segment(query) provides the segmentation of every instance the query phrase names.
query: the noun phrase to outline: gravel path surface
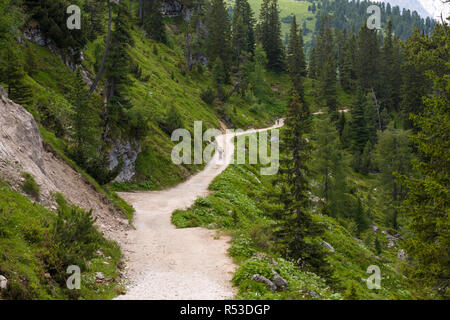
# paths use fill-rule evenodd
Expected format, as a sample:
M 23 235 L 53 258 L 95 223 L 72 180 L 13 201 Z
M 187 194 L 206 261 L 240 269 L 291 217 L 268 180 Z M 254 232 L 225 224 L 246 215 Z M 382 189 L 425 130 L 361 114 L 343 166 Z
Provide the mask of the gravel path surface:
M 126 241 L 121 244 L 127 259 L 127 265 L 126 276 L 130 283 L 126 294 L 116 298 L 123 300 L 131 299 L 136 300 L 173 300 L 232 299 L 236 292 L 231 283 L 232 276 L 236 268 L 226 250 L 230 247 L 230 237 L 223 235 L 216 231 L 202 228 L 177 229 L 171 223 L 171 215 L 174 210 L 190 208 L 196 199 L 209 193 L 208 188 L 213 179 L 225 170 L 233 158 L 234 148 L 232 141 L 234 134 L 225 134 L 217 137 L 218 146 L 224 149 L 222 161 L 217 153 L 203 171 L 195 175 L 185 182 L 171 189 L 161 191 L 145 192 L 119 193 L 122 197 L 136 209 L 135 220 L 136 230 L 129 232 Z M 250 130 L 240 134 L 267 130 L 281 126 L 281 124 L 270 128 L 258 130 Z

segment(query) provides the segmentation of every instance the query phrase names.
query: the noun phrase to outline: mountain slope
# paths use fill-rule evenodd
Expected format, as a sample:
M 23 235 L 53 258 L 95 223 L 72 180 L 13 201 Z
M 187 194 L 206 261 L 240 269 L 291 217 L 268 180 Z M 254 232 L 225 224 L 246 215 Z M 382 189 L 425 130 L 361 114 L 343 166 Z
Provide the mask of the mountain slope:
M 20 191 L 24 178 L 22 177 L 23 173 L 31 174 L 40 188 L 39 202 L 48 208 L 56 208 L 55 193 L 60 193 L 70 202 L 87 210 L 93 210 L 94 216 L 98 218 L 98 224 L 111 238 L 115 238 L 130 227 L 124 213 L 119 210 L 106 195 L 99 192 L 94 184 L 88 180 L 67 163 L 48 145 L 44 143 L 34 118 L 21 106 L 14 103 L 3 95 L 0 95 L 0 134 L 2 138 L 0 142 L 0 178 L 10 183 L 13 188 Z

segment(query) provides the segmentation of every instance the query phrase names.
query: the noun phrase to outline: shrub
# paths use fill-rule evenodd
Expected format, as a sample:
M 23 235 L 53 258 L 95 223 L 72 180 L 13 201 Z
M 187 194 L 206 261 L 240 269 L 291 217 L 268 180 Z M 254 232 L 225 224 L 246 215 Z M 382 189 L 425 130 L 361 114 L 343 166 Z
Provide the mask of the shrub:
M 206 104 L 211 105 L 213 104 L 215 97 L 214 91 L 209 87 L 205 90 L 202 90 L 201 94 L 200 95 L 201 98 Z
M 234 239 L 231 247 L 229 250 L 230 255 L 234 257 L 243 257 L 248 258 L 254 255 L 255 251 L 255 250 L 251 245 L 251 241 L 249 238 L 245 237 L 238 237 Z
M 175 106 L 172 105 L 165 116 L 165 117 L 160 125 L 161 129 L 170 136 L 173 132 L 177 129 L 183 128 L 184 126 L 181 115 Z
M 101 234 L 94 225 L 96 218 L 92 218 L 92 210 L 88 211 L 68 204 L 61 194 L 57 194 L 56 199 L 59 206 L 57 219 L 52 229 L 52 245 L 56 254 L 51 258 L 50 265 L 64 277 L 64 270 L 70 265 L 77 265 L 82 269 L 86 268 L 87 261 L 91 260 L 95 255 L 100 246 L 102 239 Z M 63 278 L 58 280 L 65 281 Z
M 260 225 L 256 225 L 253 229 L 251 233 L 251 238 L 256 247 L 260 248 L 263 250 L 268 250 L 272 247 L 274 240 L 273 236 L 271 232 L 271 228 L 266 226 Z
M 171 222 L 178 228 L 191 228 L 200 226 L 200 223 L 197 218 L 194 214 L 188 211 L 178 210 L 176 210 L 172 215 Z
M 181 74 L 181 75 L 185 76 L 186 74 L 186 65 L 184 63 L 180 62 L 179 61 L 178 66 L 179 70 Z
M 259 274 L 271 280 L 273 276 L 271 268 L 263 262 L 254 260 L 249 260 L 243 264 L 234 275 L 232 280 L 234 285 L 239 286 L 244 280 L 251 280 L 254 274 Z
M 359 300 L 360 298 L 360 294 L 358 293 L 357 284 L 356 285 L 355 281 L 351 281 L 348 286 L 344 294 L 344 299 L 349 300 Z
M 134 110 L 129 112 L 128 112 L 127 116 L 129 120 L 128 121 L 128 128 L 129 134 L 133 137 L 139 140 L 143 138 L 147 135 L 149 130 L 148 119 L 147 115 L 141 110 Z
M 195 202 L 195 205 L 199 206 L 206 207 L 210 208 L 211 207 L 211 203 L 209 199 L 207 198 L 202 197 L 198 198 Z
M 108 158 L 108 153 L 104 152 L 99 154 L 94 158 L 89 161 L 86 166 L 86 170 L 88 174 L 94 178 L 99 184 L 104 185 L 110 182 L 115 179 L 122 170 L 123 166 L 123 158 L 121 158 L 118 165 L 112 170 L 109 169 Z
M 200 63 L 199 63 L 196 65 L 197 73 L 201 75 L 204 73 L 204 68 L 202 64 Z
M 22 176 L 25 179 L 22 186 L 24 192 L 38 200 L 40 196 L 40 189 L 34 178 L 31 174 L 27 173 L 23 173 Z

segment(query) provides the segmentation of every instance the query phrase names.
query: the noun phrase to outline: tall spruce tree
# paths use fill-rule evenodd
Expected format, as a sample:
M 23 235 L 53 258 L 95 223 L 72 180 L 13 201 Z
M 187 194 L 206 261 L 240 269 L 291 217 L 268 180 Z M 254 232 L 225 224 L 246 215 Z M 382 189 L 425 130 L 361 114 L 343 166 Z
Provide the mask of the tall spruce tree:
M 424 74 L 428 68 L 427 64 L 419 53 L 423 51 L 423 41 L 425 40 L 420 34 L 418 30 L 415 30 L 412 36 L 408 40 L 405 46 L 406 55 L 404 64 L 402 66 L 401 106 L 405 125 L 406 128 L 414 128 L 413 122 L 410 118 L 411 115 L 417 115 L 423 113 L 423 105 L 422 98 L 428 93 L 431 86 L 431 79 Z
M 344 90 L 349 91 L 354 88 L 357 78 L 355 69 L 356 67 L 356 51 L 357 45 L 356 36 L 352 35 L 346 40 L 342 59 L 342 66 L 340 70 L 340 84 Z
M 330 270 L 325 258 L 326 253 L 317 238 L 324 233 L 323 226 L 314 222 L 311 216 L 310 205 L 309 163 L 312 149 L 311 144 L 305 136 L 311 132 L 311 114 L 306 103 L 301 102 L 294 89 L 292 96 L 289 102 L 284 133 L 282 137 L 281 163 L 281 173 L 278 185 L 280 187 L 279 200 L 283 205 L 282 209 L 276 212 L 278 222 L 275 233 L 283 251 L 288 257 L 295 260 L 300 267 L 309 269 L 324 277 L 330 277 Z
M 308 66 L 308 74 L 309 78 L 316 79 L 317 71 L 317 56 L 316 49 L 317 48 L 313 47 L 311 49 Z
M 73 88 L 71 94 L 71 102 L 74 107 L 73 122 L 73 135 L 72 133 L 73 146 L 70 152 L 73 158 L 80 166 L 85 167 L 90 158 L 95 156 L 96 148 L 99 144 L 99 138 L 98 129 L 100 121 L 98 113 L 91 104 L 88 90 L 79 70 L 81 69 L 77 69 L 76 76 L 73 84 Z
M 364 209 L 360 198 L 358 197 L 357 201 L 357 205 L 354 218 L 356 223 L 357 228 L 356 232 L 359 237 L 363 231 L 368 228 L 368 218 Z
M 434 95 L 424 99 L 424 113 L 411 117 L 419 131 L 412 137 L 417 151 L 418 160 L 413 164 L 420 173 L 419 178 L 409 177 L 402 177 L 409 191 L 407 200 L 403 203 L 402 210 L 409 218 L 409 229 L 414 234 L 406 240 L 406 251 L 411 259 L 411 264 L 406 266 L 409 278 L 425 293 L 424 297 L 435 297 L 449 300 L 450 296 L 450 223 L 449 219 L 450 211 L 450 160 L 450 76 L 450 27 L 446 25 L 437 25 L 431 38 L 423 37 L 423 45 L 431 44 L 432 51 L 426 52 L 427 57 L 432 56 L 435 65 L 444 66 L 438 71 L 431 71 L 430 76 L 434 83 Z
M 394 45 L 392 32 L 392 23 L 393 22 L 389 21 L 386 28 L 384 41 L 383 54 L 382 52 L 383 62 L 382 78 L 384 85 L 382 86 L 381 93 L 382 101 L 383 105 L 391 111 L 397 109 L 397 106 L 394 105 L 394 90 L 396 89 L 394 69 Z
M 320 83 L 319 88 L 319 96 L 321 101 L 321 105 L 325 108 L 327 108 L 330 115 L 332 121 L 336 121 L 338 118 L 337 102 L 336 83 L 336 68 L 333 56 L 332 54 L 329 54 L 327 58 L 321 68 L 319 79 Z
M 322 69 L 329 59 L 330 55 L 334 59 L 334 50 L 333 37 L 331 27 L 331 16 L 322 16 L 320 19 L 319 29 L 316 41 L 315 50 L 315 64 L 316 68 L 314 76 L 315 79 L 319 79 L 322 74 Z
M 284 49 L 281 36 L 281 24 L 279 16 L 278 0 L 263 0 L 261 7 L 260 14 L 259 25 L 258 27 L 259 39 L 266 54 L 268 61 L 268 67 L 275 71 L 281 71 L 284 67 Z
M 398 207 L 407 195 L 405 186 L 398 181 L 395 175 L 399 174 L 403 175 L 408 174 L 412 171 L 412 151 L 409 138 L 410 132 L 392 127 L 391 125 L 387 130 L 380 132 L 377 145 L 375 151 L 375 158 L 378 168 L 381 173 L 380 178 L 380 189 L 384 191 L 386 195 L 385 198 L 387 210 L 386 222 L 394 229 L 398 229 L 399 225 L 398 218 Z
M 370 90 L 373 88 L 375 92 L 378 92 L 379 84 L 379 44 L 376 30 L 368 29 L 365 23 L 360 30 L 358 36 L 357 44 L 356 65 L 355 70 L 358 78 L 359 84 L 364 90 Z
M 222 87 L 225 82 L 225 72 L 223 63 L 219 56 L 217 57 L 212 70 L 213 79 L 213 83 L 217 91 L 217 97 L 221 100 L 224 98 L 223 87 Z
M 206 42 L 206 50 L 209 63 L 212 69 L 217 58 L 220 58 L 223 64 L 226 76 L 226 81 L 229 82 L 229 69 L 231 65 L 231 59 L 232 55 L 231 46 L 231 28 L 227 10 L 223 0 L 212 0 L 206 21 L 206 27 L 208 31 Z
M 342 153 L 340 149 L 339 134 L 329 117 L 322 120 L 317 120 L 313 136 L 315 141 L 314 156 L 315 161 L 312 166 L 315 172 L 318 176 L 318 195 L 323 201 L 322 213 L 334 216 L 342 215 L 347 208 L 344 205 L 346 198 L 347 189 L 345 180 L 345 166 Z
M 133 44 L 131 36 L 129 32 L 130 26 L 128 7 L 123 1 L 117 7 L 117 14 L 114 20 L 115 29 L 112 35 L 112 44 L 106 64 L 106 77 L 107 81 L 105 90 L 107 101 L 104 117 L 105 127 L 104 136 L 109 134 L 109 130 L 116 127 L 110 124 L 122 125 L 127 122 L 125 110 L 132 108 L 128 97 L 127 88 L 128 83 L 127 79 L 130 68 L 130 57 L 127 50 L 129 46 Z
M 254 22 L 253 14 L 252 10 L 247 0 L 236 0 L 232 20 L 232 35 L 233 45 L 236 55 L 237 64 L 239 67 L 242 52 L 246 52 L 253 56 L 255 45 Z
M 351 124 L 354 150 L 360 153 L 362 152 L 368 140 L 368 133 L 366 120 L 364 114 L 366 99 L 362 89 L 359 89 L 356 97 L 355 102 L 351 110 Z
M 1 66 L 1 73 L 0 80 L 8 84 L 8 88 L 7 91 L 9 98 L 15 102 L 24 106 L 29 106 L 32 102 L 32 98 L 33 96 L 31 87 L 25 82 L 26 74 L 24 70 L 23 63 L 20 58 L 18 52 L 12 46 L 8 46 L 4 53 L 4 62 Z
M 162 0 L 144 0 L 139 14 L 143 15 L 142 16 L 142 25 L 144 29 L 148 34 L 151 38 L 161 42 L 166 42 L 167 38 L 166 37 L 165 27 L 161 10 L 162 4 Z
M 91 0 L 86 0 L 84 8 L 88 14 L 89 18 L 90 25 L 89 40 L 95 40 L 99 34 L 101 34 L 104 30 L 103 21 L 102 21 L 105 9 L 105 1 Z
M 303 46 L 302 32 L 298 30 L 296 21 L 296 17 L 294 14 L 291 24 L 287 54 L 288 65 L 287 68 L 290 75 L 293 86 L 299 96 L 301 102 L 304 100 L 303 83 L 302 85 L 303 80 L 302 77 L 306 76 L 306 64 L 304 55 Z
M 354 157 L 353 166 L 357 172 L 361 170 L 362 161 L 361 157 L 365 146 L 369 138 L 369 134 L 368 132 L 367 125 L 364 113 L 365 105 L 365 97 L 364 93 L 362 89 L 358 89 L 357 97 L 351 111 L 351 118 L 352 116 L 351 126 L 352 148 L 354 152 Z

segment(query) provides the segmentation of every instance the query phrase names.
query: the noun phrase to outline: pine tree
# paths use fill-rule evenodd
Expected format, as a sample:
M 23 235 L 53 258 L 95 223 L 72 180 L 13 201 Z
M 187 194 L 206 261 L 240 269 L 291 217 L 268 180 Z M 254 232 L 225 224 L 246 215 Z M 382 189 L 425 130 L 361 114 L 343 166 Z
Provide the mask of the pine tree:
M 424 72 L 428 69 L 427 64 L 419 53 L 423 51 L 423 39 L 418 30 L 415 30 L 412 36 L 408 40 L 406 44 L 406 60 L 402 66 L 402 72 L 401 101 L 401 105 L 405 126 L 408 130 L 414 128 L 413 123 L 410 119 L 410 115 L 417 115 L 423 112 L 424 106 L 421 99 L 428 93 L 431 86 L 431 82 Z
M 279 71 L 283 70 L 284 50 L 281 35 L 281 25 L 277 0 L 263 0 L 260 12 L 260 20 L 258 28 L 259 37 L 258 37 L 267 56 L 269 68 L 275 71 Z
M 377 140 L 377 131 L 383 128 L 383 123 L 379 124 L 382 119 L 381 114 L 378 117 L 378 110 L 374 100 L 373 95 L 370 91 L 366 96 L 366 100 L 364 114 L 365 120 L 366 122 L 369 139 L 372 145 L 375 145 Z M 386 108 L 382 110 L 384 111 L 388 110 Z
M 241 63 L 241 56 L 243 51 L 245 51 L 246 41 L 246 26 L 244 25 L 243 18 L 239 11 L 235 9 L 233 13 L 232 26 L 232 37 L 233 47 L 236 53 L 235 61 L 236 59 L 236 64 L 238 68 Z
M 319 29 L 317 37 L 317 42 L 315 48 L 315 61 L 316 71 L 314 77 L 315 79 L 319 79 L 323 74 L 322 70 L 329 61 L 330 57 L 333 59 L 333 67 L 334 65 L 334 50 L 333 37 L 331 29 L 331 16 L 322 16 L 320 19 Z
M 356 64 L 356 39 L 355 35 L 353 35 L 347 39 L 344 47 L 344 51 L 342 60 L 342 68 L 340 71 L 340 81 L 341 85 L 344 90 L 349 91 L 355 86 L 357 78 L 355 70 Z
M 367 125 L 364 114 L 365 106 L 365 97 L 362 89 L 358 89 L 357 97 L 351 111 L 352 120 L 350 125 L 351 129 L 352 149 L 354 153 L 353 166 L 355 170 L 360 171 L 362 166 L 362 153 L 367 142 L 369 138 L 369 134 L 368 132 Z
M 213 0 L 209 10 L 206 22 L 206 27 L 208 31 L 206 42 L 206 50 L 209 62 L 212 69 L 216 60 L 218 57 L 223 62 L 227 83 L 229 80 L 229 68 L 231 65 L 231 33 L 230 24 L 227 11 L 223 0 Z
M 324 277 L 330 276 L 329 266 L 325 260 L 325 251 L 316 238 L 324 233 L 323 227 L 313 221 L 310 211 L 309 187 L 309 170 L 308 165 L 311 158 L 311 145 L 306 138 L 306 134 L 311 133 L 311 115 L 307 104 L 301 102 L 294 89 L 289 103 L 281 152 L 282 156 L 280 160 L 281 168 L 281 176 L 278 186 L 280 187 L 279 200 L 283 205 L 282 209 L 275 214 L 278 219 L 276 234 L 283 252 L 290 258 L 295 259 L 300 266 L 311 270 Z
M 236 51 L 236 57 L 238 68 L 239 66 L 242 52 L 246 52 L 253 55 L 255 47 L 254 22 L 253 13 L 251 8 L 247 0 L 237 0 L 234 8 L 232 20 L 232 34 L 233 46 Z
M 320 83 L 319 88 L 319 96 L 321 101 L 321 105 L 325 108 L 327 108 L 330 115 L 332 121 L 336 121 L 338 118 L 337 102 L 336 83 L 336 69 L 333 56 L 330 53 L 322 66 L 321 71 L 319 78 Z
M 345 112 L 340 112 L 339 119 L 337 124 L 336 127 L 338 131 L 339 137 L 342 138 L 342 135 L 347 122 L 346 116 Z
M 106 76 L 107 80 L 106 89 L 107 106 L 104 114 L 105 128 L 104 136 L 109 134 L 109 130 L 116 127 L 110 124 L 123 124 L 127 122 L 125 110 L 132 108 L 127 94 L 128 74 L 130 71 L 130 58 L 128 52 L 128 47 L 134 43 L 129 32 L 130 26 L 129 18 L 130 18 L 127 6 L 123 1 L 118 6 L 118 11 L 114 21 L 115 30 L 112 35 L 112 44 L 106 64 Z
M 254 95 L 260 100 L 264 97 L 265 90 L 264 89 L 264 77 L 265 67 L 267 64 L 267 58 L 265 52 L 260 44 L 255 48 L 254 61 L 250 66 L 251 68 L 250 74 L 250 78 L 251 88 Z
M 226 79 L 224 67 L 222 60 L 218 57 L 217 57 L 213 67 L 212 73 L 213 75 L 213 82 L 215 87 L 217 91 L 217 96 L 221 101 L 223 98 L 223 89 L 222 87 L 225 82 Z
M 70 152 L 73 158 L 80 166 L 85 167 L 89 159 L 95 156 L 99 136 L 98 135 L 99 115 L 92 106 L 89 100 L 89 93 L 84 82 L 79 69 L 78 68 L 76 75 L 71 95 L 71 102 L 74 107 L 73 124 L 73 146 Z
M 311 50 L 310 55 L 308 69 L 308 76 L 313 79 L 317 79 L 316 74 L 317 76 L 317 58 L 316 49 L 314 46 Z
M 370 90 L 373 88 L 378 93 L 379 79 L 379 45 L 376 30 L 371 30 L 364 24 L 360 31 L 359 31 L 357 43 L 356 66 L 355 70 L 358 78 L 359 84 L 364 90 Z
M 142 16 L 142 24 L 144 29 L 152 39 L 162 42 L 166 42 L 167 38 L 166 37 L 165 27 L 161 10 L 162 4 L 162 0 L 144 0 L 142 8 L 140 13 Z
M 89 37 L 90 40 L 95 40 L 98 34 L 102 34 L 104 30 L 103 21 L 103 16 L 105 9 L 105 1 L 90 0 L 86 0 L 84 8 L 89 15 L 90 28 Z
M 345 48 L 347 37 L 347 33 L 346 28 L 342 31 L 335 27 L 334 32 L 334 53 L 336 65 L 339 74 L 339 76 L 343 68 Z
M 182 119 L 181 115 L 175 105 L 172 105 L 167 111 L 167 113 L 164 120 L 164 130 L 167 134 L 171 136 L 174 131 L 178 129 L 184 128 L 183 120 Z
M 345 201 L 346 186 L 344 170 L 345 166 L 342 153 L 340 149 L 339 136 L 337 130 L 328 117 L 327 119 L 317 121 L 314 132 L 315 143 L 314 158 L 315 160 L 312 166 L 318 175 L 318 186 L 319 184 L 318 196 L 324 200 L 324 213 L 329 214 L 333 216 L 337 216 L 343 213 L 346 208 L 342 208 Z
M 287 68 L 290 75 L 293 86 L 299 96 L 299 97 L 302 102 L 304 98 L 303 85 L 303 81 L 302 77 L 306 76 L 306 64 L 304 55 L 303 46 L 302 32 L 298 30 L 295 14 L 292 20 L 287 53 L 288 53 L 288 64 Z
M 358 198 L 357 203 L 357 205 L 355 213 L 355 220 L 357 227 L 357 235 L 360 236 L 363 231 L 367 229 L 368 225 L 368 219 L 364 209 L 360 198 Z
M 15 102 L 20 105 L 27 106 L 31 104 L 33 95 L 31 87 L 25 82 L 26 74 L 23 68 L 23 64 L 19 57 L 19 56 L 15 49 L 10 46 L 6 48 L 4 60 L 5 62 L 2 66 L 2 74 L 1 80 L 8 84 L 8 97 Z
M 383 84 L 382 89 L 381 95 L 382 104 L 389 110 L 395 110 L 398 108 L 394 104 L 394 93 L 396 84 L 394 83 L 395 79 L 395 74 L 393 74 L 395 61 L 394 58 L 394 46 L 392 32 L 392 23 L 390 20 L 387 25 L 386 31 L 386 35 L 384 40 L 383 57 L 383 69 L 382 74 L 384 86 Z
M 378 237 L 378 233 L 377 233 L 375 238 L 375 242 L 374 244 L 376 252 L 378 256 L 382 253 L 382 247 Z
M 16 16 L 17 11 L 14 7 L 15 3 L 10 0 L 2 0 L 0 7 L 0 45 L 2 45 L 11 39 L 13 35 L 17 32 L 20 24 Z
M 407 269 L 409 277 L 414 281 L 416 285 L 426 289 L 431 293 L 431 297 L 437 297 L 448 300 L 450 296 L 450 224 L 449 219 L 450 209 L 450 162 L 450 141 L 449 137 L 450 127 L 450 63 L 450 28 L 446 25 L 437 25 L 429 42 L 436 51 L 427 52 L 428 58 L 431 53 L 440 53 L 432 56 L 434 65 L 443 66 L 437 71 L 430 72 L 430 76 L 434 83 L 434 96 L 424 98 L 424 112 L 420 115 L 415 115 L 412 119 L 419 130 L 413 137 L 413 141 L 418 152 L 415 167 L 420 173 L 419 178 L 406 178 L 402 179 L 409 191 L 408 198 L 403 205 L 402 210 L 409 218 L 409 230 L 413 231 L 413 236 L 406 241 L 406 250 L 413 262 Z
M 28 75 L 32 77 L 33 76 L 36 74 L 38 66 L 38 62 L 37 61 L 36 56 L 33 51 L 31 45 L 27 45 L 25 49 L 25 59 L 26 63 L 25 66 L 25 70 Z
M 409 174 L 412 170 L 411 164 L 412 158 L 412 151 L 409 138 L 410 132 L 404 130 L 391 128 L 379 133 L 378 143 L 375 150 L 375 158 L 378 168 L 381 172 L 380 181 L 380 189 L 384 191 L 388 214 L 387 221 L 392 228 L 398 229 L 398 212 L 397 208 L 402 200 L 406 197 L 406 187 L 396 179 L 396 174 Z
M 372 143 L 369 141 L 368 140 L 363 150 L 361 157 L 361 173 L 366 174 L 367 174 L 370 172 L 371 168 L 371 163 L 372 155 L 371 157 Z
M 363 150 L 368 140 L 368 133 L 367 126 L 364 114 L 365 106 L 365 97 L 362 90 L 359 88 L 355 102 L 351 110 L 351 124 L 352 138 L 353 142 L 352 143 L 354 151 L 360 154 Z

